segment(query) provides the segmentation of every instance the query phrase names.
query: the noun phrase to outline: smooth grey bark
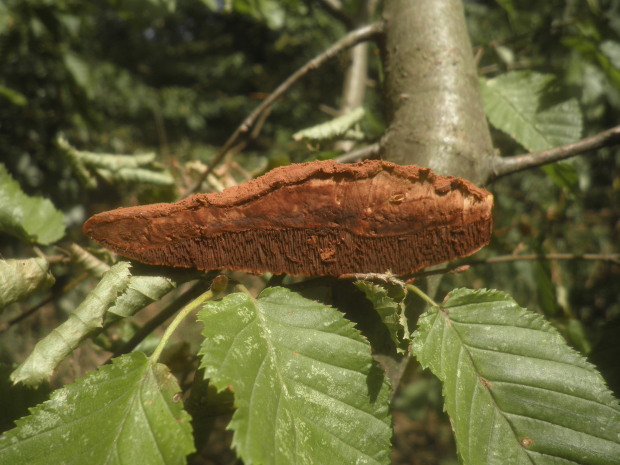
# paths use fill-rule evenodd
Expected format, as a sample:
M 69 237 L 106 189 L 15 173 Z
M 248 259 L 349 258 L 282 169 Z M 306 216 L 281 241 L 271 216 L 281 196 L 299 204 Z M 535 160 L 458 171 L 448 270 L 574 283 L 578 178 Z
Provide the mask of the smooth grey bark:
M 363 105 L 365 96 L 368 77 L 368 60 L 369 46 L 368 42 L 362 42 L 353 47 L 349 52 L 350 62 L 346 72 L 343 85 L 342 100 L 340 107 L 340 113 L 345 114 Z M 364 0 L 359 3 L 357 13 L 350 23 L 354 28 L 358 28 L 367 23 L 375 14 L 377 6 L 377 0 Z M 342 140 L 335 143 L 335 149 L 349 152 L 354 145 L 354 141 Z
M 364 42 L 357 45 L 349 51 L 350 60 L 350 64 L 346 71 L 342 95 L 342 103 L 340 109 L 340 114 L 345 114 L 363 105 L 365 96 L 368 66 L 368 43 Z M 353 147 L 354 141 L 342 140 L 335 143 L 335 149 L 347 152 Z
M 382 158 L 400 164 L 413 164 L 429 167 L 438 174 L 463 177 L 477 184 L 485 184 L 491 177 L 493 149 L 489 130 L 481 99 L 477 73 L 461 0 L 385 0 L 383 16 L 385 36 L 383 47 L 383 58 L 385 78 L 385 100 L 389 125 L 380 144 Z M 398 386 L 409 358 L 385 358 L 378 359 L 394 387 Z M 442 277 L 434 276 L 416 282 L 429 296 L 435 296 Z
M 493 151 L 488 125 L 482 106 L 476 69 L 461 0 L 385 0 L 384 16 L 385 24 L 384 65 L 386 98 L 389 126 L 381 142 L 382 158 L 401 164 L 415 164 L 432 168 L 437 173 L 464 177 L 478 184 L 484 184 L 490 177 Z

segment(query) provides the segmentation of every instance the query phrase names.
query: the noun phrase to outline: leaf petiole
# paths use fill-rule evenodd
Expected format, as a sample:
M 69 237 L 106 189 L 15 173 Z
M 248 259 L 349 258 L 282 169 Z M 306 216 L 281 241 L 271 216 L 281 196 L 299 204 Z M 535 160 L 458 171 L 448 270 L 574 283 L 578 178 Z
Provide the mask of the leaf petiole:
M 435 302 L 427 295 L 420 289 L 416 286 L 412 284 L 407 284 L 407 290 L 414 292 L 417 295 L 421 298 L 431 306 L 434 307 L 438 307 L 439 305 Z
M 159 343 L 149 358 L 149 361 L 153 364 L 157 362 L 164 348 L 174 332 L 179 325 L 189 314 L 203 303 L 214 298 L 225 289 L 228 283 L 228 279 L 223 274 L 215 278 L 212 283 L 211 288 L 183 307 L 166 329 Z

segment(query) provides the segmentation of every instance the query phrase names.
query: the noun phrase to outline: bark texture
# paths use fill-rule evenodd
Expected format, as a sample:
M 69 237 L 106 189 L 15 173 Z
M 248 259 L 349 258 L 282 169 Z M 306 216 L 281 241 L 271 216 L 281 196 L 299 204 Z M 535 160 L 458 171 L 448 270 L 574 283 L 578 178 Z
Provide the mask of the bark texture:
M 486 182 L 490 174 L 489 158 L 492 154 L 492 145 L 485 115 L 482 108 L 474 59 L 460 0 L 386 0 L 384 12 L 386 34 L 384 48 L 385 83 L 387 107 L 390 124 L 382 143 L 383 158 L 401 164 L 414 164 L 430 167 L 439 174 L 450 174 L 463 177 L 478 183 Z
M 84 232 L 99 243 L 127 257 L 150 264 L 197 268 L 207 270 L 224 268 L 258 273 L 270 272 L 309 275 L 338 276 L 349 273 L 393 272 L 400 275 L 414 272 L 424 267 L 468 255 L 478 250 L 490 241 L 492 196 L 486 191 L 461 178 L 435 175 L 430 169 L 373 160 L 347 166 L 333 161 L 314 162 L 278 168 L 261 177 L 219 193 L 199 194 L 179 202 L 118 209 L 94 216 L 85 223 Z

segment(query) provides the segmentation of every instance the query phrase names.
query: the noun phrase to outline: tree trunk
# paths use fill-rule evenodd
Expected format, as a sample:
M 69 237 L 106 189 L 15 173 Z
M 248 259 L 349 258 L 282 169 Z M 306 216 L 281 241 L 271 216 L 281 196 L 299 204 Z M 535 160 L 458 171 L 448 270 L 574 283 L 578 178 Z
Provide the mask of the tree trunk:
M 477 73 L 461 0 L 385 0 L 383 16 L 385 21 L 385 39 L 383 54 L 385 81 L 385 99 L 389 126 L 380 144 L 382 158 L 400 164 L 413 164 L 429 167 L 439 174 L 463 177 L 477 184 L 484 184 L 490 177 L 492 168 L 490 161 L 493 151 L 490 134 L 480 95 Z M 408 358 L 377 357 L 393 386 L 397 386 L 408 362 Z M 417 282 L 431 298 L 435 296 L 442 277 L 434 276 Z
M 385 87 L 389 126 L 381 142 L 383 158 L 401 164 L 415 164 L 432 168 L 437 173 L 464 177 L 478 184 L 484 183 L 489 177 L 491 169 L 489 159 L 493 152 L 489 130 L 481 102 L 477 74 L 462 5 L 460 0 L 386 0 L 384 12 L 386 31 L 384 50 Z

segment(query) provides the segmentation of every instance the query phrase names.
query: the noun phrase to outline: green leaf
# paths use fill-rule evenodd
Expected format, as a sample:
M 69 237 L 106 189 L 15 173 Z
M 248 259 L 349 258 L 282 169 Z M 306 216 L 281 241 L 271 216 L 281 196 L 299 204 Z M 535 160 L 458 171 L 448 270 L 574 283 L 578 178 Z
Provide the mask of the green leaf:
M 90 173 L 83 160 L 81 159 L 77 150 L 69 144 L 67 140 L 62 136 L 58 136 L 56 140 L 57 145 L 60 152 L 72 168 L 82 186 L 87 189 L 95 189 L 98 185 L 96 176 Z
M 95 168 L 96 172 L 103 178 L 110 183 L 139 183 L 163 186 L 170 186 L 174 184 L 174 179 L 169 171 L 155 171 L 151 169 L 133 168 L 119 168 L 115 170 L 110 170 L 102 168 Z
M 91 189 L 97 186 L 96 178 L 92 176 L 89 170 L 93 170 L 100 176 L 110 183 L 141 183 L 165 186 L 174 185 L 174 179 L 169 171 L 156 162 L 156 155 L 151 153 L 128 155 L 103 154 L 77 150 L 62 137 L 57 137 L 57 143 L 59 148 L 74 169 L 79 179 L 85 187 Z
M 532 270 L 534 277 L 534 281 L 538 297 L 538 305 L 543 314 L 549 317 L 555 317 L 561 310 L 558 305 L 556 291 L 554 284 L 551 277 L 551 264 L 547 261 L 540 260 L 532 263 Z M 543 255 L 545 251 L 538 252 Z
M 54 208 L 53 204 L 47 199 L 39 197 L 31 197 L 24 194 L 19 185 L 10 175 L 4 165 L 0 163 L 0 232 L 4 232 L 25 240 L 45 245 L 55 242 L 63 237 L 65 232 L 65 227 L 62 213 Z
M 55 281 L 54 277 L 49 271 L 49 263 L 43 258 L 34 258 L 22 260 L 0 260 L 0 311 L 6 306 L 11 303 L 19 301 L 36 292 L 47 289 L 53 285 Z
M 133 169 L 149 165 L 155 162 L 156 157 L 154 153 L 150 153 L 131 155 L 102 154 L 84 151 L 79 151 L 74 149 L 79 159 L 86 165 L 113 171 L 121 169 Z
M 582 322 L 576 318 L 572 317 L 567 320 L 565 336 L 582 354 L 588 355 L 592 350 L 592 345 L 587 331 Z
M 89 98 L 93 98 L 95 94 L 94 89 L 93 80 L 90 73 L 90 68 L 87 62 L 79 55 L 71 51 L 66 51 L 63 55 L 63 60 L 66 68 L 75 82 L 86 94 Z
M 366 281 L 358 281 L 353 284 L 363 292 L 367 299 L 370 301 L 388 330 L 391 339 L 397 348 L 397 352 L 402 354 L 406 353 L 409 345 L 409 333 L 404 303 L 402 299 L 405 294 L 403 293 L 401 298 L 397 299 L 390 296 L 388 290 L 382 286 Z
M 550 89 L 555 80 L 552 75 L 521 71 L 507 73 L 490 80 L 481 80 L 481 88 L 484 107 L 489 120 L 493 126 L 508 134 L 529 151 L 539 151 L 575 142 L 580 139 L 582 132 L 582 115 L 577 99 L 572 99 L 548 104 L 544 102 L 554 95 Z M 544 172 L 559 186 L 572 188 L 576 186 L 578 178 L 575 168 L 567 162 L 561 162 L 543 167 Z
M 371 358 L 369 344 L 339 312 L 330 307 L 304 298 L 286 289 L 274 287 L 266 289 L 255 299 L 243 293 L 231 294 L 219 302 L 208 302 L 198 317 L 205 324 L 201 366 L 205 368 L 205 374 L 219 390 L 232 387 L 237 408 L 230 425 L 234 432 L 233 445 L 245 463 L 319 463 L 324 465 L 350 463 L 389 463 L 390 439 L 391 434 L 387 383 Z
M 189 417 L 176 397 L 180 389 L 175 379 L 164 365 L 151 363 L 142 352 L 135 352 L 116 359 L 109 365 L 105 365 L 69 386 L 55 391 L 50 400 L 31 409 L 31 415 L 18 421 L 16 428 L 4 434 L 0 440 L 0 463 L 37 465 L 60 464 L 143 464 L 156 465 L 185 464 L 185 457 L 194 450 Z
M 85 250 L 77 244 L 73 243 L 69 246 L 72 261 L 80 265 L 93 276 L 97 278 L 101 278 L 105 272 L 109 270 L 110 266 L 106 263 Z
M 24 106 L 27 104 L 27 100 L 25 96 L 21 93 L 12 89 L 6 87 L 0 84 L 0 97 L 4 98 L 13 104 L 17 106 Z
M 148 276 L 132 275 L 123 293 L 119 295 L 114 304 L 108 309 L 108 313 L 122 317 L 130 317 L 143 308 L 153 302 L 159 300 L 164 296 L 177 287 L 177 284 L 193 277 L 192 273 L 178 273 L 174 280 L 168 277 L 158 276 Z M 95 276 L 100 278 L 110 267 L 105 263 L 75 244 L 72 244 L 69 248 L 73 260 L 82 266 Z
M 440 307 L 433 307 L 420 318 L 420 326 L 414 337 L 414 352 L 422 365 L 431 369 L 442 381 L 446 408 L 452 420 L 460 456 L 465 464 L 616 464 L 620 453 L 620 408 L 598 372 L 580 355 L 568 346 L 556 330 L 539 315 L 520 308 L 512 298 L 498 291 L 458 289 L 452 292 Z
M 202 0 L 202 3 L 212 10 L 220 12 L 222 10 L 229 13 L 233 11 L 244 15 L 248 15 L 260 21 L 264 21 L 268 26 L 274 29 L 278 29 L 284 26 L 286 17 L 285 2 L 274 0 Z
M 56 367 L 64 358 L 76 348 L 83 339 L 103 325 L 103 318 L 106 311 L 127 288 L 130 279 L 129 262 L 119 262 L 106 272 L 96 288 L 92 291 L 88 295 L 75 311 L 70 314 L 68 319 L 43 339 L 37 343 L 33 351 L 25 361 L 14 371 L 11 377 L 15 383 L 20 382 L 31 385 L 36 385 L 49 378 Z
M 545 98 L 550 96 L 549 88 L 555 78 L 551 75 L 522 71 L 505 73 L 493 79 L 480 81 L 484 107 L 491 124 L 509 135 L 530 151 L 538 151 L 574 142 L 582 136 L 582 116 L 576 98 L 545 106 Z
M 575 166 L 569 161 L 564 162 L 558 162 L 542 166 L 541 168 L 545 173 L 557 186 L 569 188 L 571 191 L 575 191 L 579 183 L 579 175 Z
M 298 141 L 305 140 L 319 141 L 323 140 L 327 140 L 340 137 L 355 139 L 363 138 L 363 134 L 359 131 L 352 131 L 352 129 L 359 121 L 363 119 L 365 112 L 362 107 L 359 107 L 344 115 L 335 118 L 330 121 L 299 131 L 292 136 L 294 140 Z
M 607 41 L 601 43 L 599 38 L 594 40 L 586 37 L 581 37 L 567 36 L 562 39 L 562 44 L 573 49 L 578 52 L 590 61 L 597 64 L 600 69 L 602 69 L 611 82 L 616 88 L 620 88 L 620 69 L 617 63 L 613 63 L 618 59 L 614 55 L 613 51 L 606 45 Z
M 129 317 L 152 302 L 159 300 L 165 295 L 176 288 L 176 283 L 167 277 L 155 276 L 132 276 L 124 293 L 120 295 L 112 307 L 108 311 L 113 314 L 123 317 Z

